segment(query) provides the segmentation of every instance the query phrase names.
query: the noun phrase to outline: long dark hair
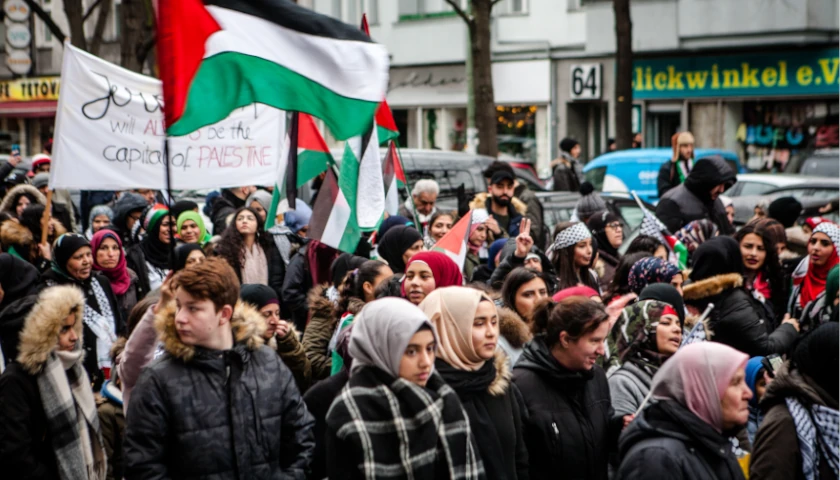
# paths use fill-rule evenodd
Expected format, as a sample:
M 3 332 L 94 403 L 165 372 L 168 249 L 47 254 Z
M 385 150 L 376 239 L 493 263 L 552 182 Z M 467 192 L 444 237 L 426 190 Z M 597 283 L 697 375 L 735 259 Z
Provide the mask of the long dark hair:
M 267 257 L 271 246 L 269 236 L 264 230 L 264 224 L 257 212 L 249 207 L 242 207 L 235 211 L 230 224 L 224 231 L 216 249 L 217 256 L 224 258 L 231 266 L 236 271 L 238 276 L 241 277 L 241 271 L 244 260 L 244 236 L 236 229 L 236 219 L 241 212 L 247 211 L 253 214 L 256 219 L 257 225 L 255 241 L 264 251 Z
M 761 238 L 766 254 L 764 263 L 759 271 L 769 283 L 771 294 L 770 301 L 774 309 L 774 315 L 778 316 L 785 311 L 785 295 L 782 270 L 776 247 L 777 243 L 781 243 L 772 227 L 776 220 L 760 218 L 749 222 L 738 231 L 735 237 L 739 245 L 746 235 L 755 234 Z
M 516 312 L 524 318 L 521 313 L 516 310 L 516 304 L 515 300 L 517 291 L 526 283 L 538 278 L 543 280 L 548 291 L 549 283 L 545 274 L 523 267 L 517 267 L 510 272 L 506 277 L 501 290 L 502 301 L 504 306 Z
M 653 254 L 643 251 L 639 251 L 634 253 L 629 253 L 622 256 L 615 270 L 613 278 L 610 283 L 604 296 L 606 302 L 615 297 L 626 294 L 632 291 L 629 285 L 629 277 L 632 266 L 638 261 L 644 258 L 653 256 Z
M 649 253 L 649 256 L 654 256 L 656 252 L 659 248 L 664 246 L 656 237 L 640 234 L 630 243 L 625 253 L 625 256 L 633 253 L 641 252 L 645 252 Z
M 575 286 L 581 283 L 594 289 L 600 292 L 598 284 L 589 271 L 589 266 L 579 267 L 575 265 L 574 255 L 575 245 L 570 246 L 553 252 L 551 260 L 556 272 L 558 279 L 558 291 L 567 288 Z M 564 230 L 574 225 L 575 222 L 561 222 L 556 225 L 552 236 L 555 237 Z M 593 259 L 596 252 L 593 247 Z
M 357 299 L 363 302 L 365 301 L 364 291 L 363 287 L 366 282 L 373 284 L 377 276 L 379 276 L 386 263 L 376 260 L 367 260 L 358 268 L 348 272 L 339 287 L 339 298 L 336 309 L 337 315 L 342 315 L 348 311 L 351 300 Z
M 559 334 L 564 331 L 569 335 L 570 339 L 574 341 L 591 332 L 595 331 L 601 324 L 609 319 L 603 304 L 584 297 L 570 297 L 556 304 L 549 299 L 543 300 L 535 307 L 531 329 L 534 336 L 543 336 L 547 346 L 551 348 L 559 342 Z

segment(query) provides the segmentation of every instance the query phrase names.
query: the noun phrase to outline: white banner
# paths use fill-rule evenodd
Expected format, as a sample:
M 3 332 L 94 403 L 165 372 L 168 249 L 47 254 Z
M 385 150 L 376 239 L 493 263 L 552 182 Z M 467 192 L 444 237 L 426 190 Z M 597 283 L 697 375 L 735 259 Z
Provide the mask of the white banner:
M 162 85 L 159 80 L 129 71 L 66 44 L 61 75 L 62 83 L 58 105 L 49 188 L 116 190 L 136 188 L 161 189 L 165 187 L 164 131 Z M 273 185 L 277 178 L 285 131 L 285 112 L 268 106 L 255 104 L 237 110 L 224 120 L 183 137 L 169 137 L 172 189 L 196 189 L 256 185 Z

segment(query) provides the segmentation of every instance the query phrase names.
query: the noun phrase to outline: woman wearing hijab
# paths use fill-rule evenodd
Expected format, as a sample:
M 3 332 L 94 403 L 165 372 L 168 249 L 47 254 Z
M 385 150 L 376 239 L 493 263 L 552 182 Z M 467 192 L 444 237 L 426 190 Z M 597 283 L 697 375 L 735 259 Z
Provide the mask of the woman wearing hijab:
M 767 387 L 774 374 L 773 370 L 768 371 L 765 365 L 767 357 L 760 356 L 750 358 L 746 365 L 745 374 L 745 380 L 753 395 L 749 403 L 749 420 L 746 429 L 749 442 L 752 446 L 755 441 L 755 437 L 758 429 L 763 420 L 763 414 L 759 405 L 766 392 Z
M 176 246 L 174 253 L 174 271 L 177 272 L 182 270 L 187 267 L 201 263 L 206 259 L 206 254 L 200 245 L 195 243 L 186 243 Z
M 486 244 L 488 236 L 488 229 L 485 223 L 489 216 L 486 209 L 473 209 L 471 218 L 470 232 L 468 238 L 467 245 L 468 249 L 464 264 L 463 274 L 465 279 L 471 279 L 475 270 L 481 265 L 481 260 L 480 256 L 483 248 L 485 256 L 487 253 L 486 248 Z
M 672 305 L 661 300 L 647 299 L 626 307 L 612 329 L 608 338 L 609 355 L 607 372 L 612 403 L 616 416 L 631 415 L 636 413 L 649 393 L 653 377 L 660 368 L 679 348 L 682 340 L 684 316 L 684 307 L 681 301 L 678 305 Z M 675 296 L 679 299 L 679 294 L 671 287 Z
M 447 384 L 455 390 L 467 414 L 478 448 L 488 478 L 501 479 L 528 478 L 528 458 L 523 436 L 518 404 L 510 385 L 510 368 L 505 354 L 496 348 L 499 340 L 499 319 L 495 304 L 487 295 L 477 290 L 463 287 L 446 287 L 430 293 L 419 306 L 435 327 L 439 337 L 436 354 L 435 369 Z
M 266 344 L 277 352 L 283 362 L 292 372 L 300 392 L 305 392 L 311 382 L 311 370 L 310 363 L 299 340 L 299 334 L 292 323 L 281 319 L 279 300 L 275 291 L 268 286 L 253 284 L 246 284 L 241 286 L 240 293 L 241 300 L 257 309 L 264 319 L 267 327 L 263 335 Z
M 104 480 L 106 476 L 107 464 L 100 425 L 90 380 L 83 367 L 82 329 L 85 298 L 78 288 L 71 286 L 46 288 L 39 296 L 38 301 L 26 318 L 20 341 L 18 358 L 0 377 L 0 447 L 0 462 L 3 466 L 3 475 L 8 478 Z
M 781 321 L 786 310 L 786 299 L 784 288 L 784 277 L 778 255 L 777 245 L 784 242 L 784 235 L 780 238 L 771 225 L 777 224 L 782 233 L 781 224 L 772 219 L 764 218 L 750 221 L 736 233 L 735 238 L 739 243 L 746 275 L 745 286 L 762 304 L 767 309 L 769 318 L 773 319 L 774 324 Z
M 254 210 L 265 225 L 267 215 L 272 203 L 272 193 L 262 189 L 258 189 L 251 193 L 246 200 L 245 205 L 246 206 Z
M 651 387 L 656 403 L 650 404 L 628 427 L 621 437 L 619 448 L 620 465 L 616 479 L 684 479 L 696 479 L 741 480 L 744 475 L 729 438 L 743 428 L 748 419 L 748 401 L 753 396 L 745 381 L 745 367 L 748 357 L 735 349 L 715 342 L 701 342 L 684 347 L 671 357 L 656 373 Z
M 109 229 L 101 229 L 94 234 L 91 241 L 91 247 L 93 258 L 93 269 L 99 272 L 106 277 L 116 298 L 122 319 L 127 319 L 129 313 L 137 303 L 138 277 L 135 272 L 127 268 L 126 256 L 122 246 L 122 241 L 117 233 Z
M 675 236 L 687 247 L 690 256 L 696 249 L 706 241 L 718 235 L 718 227 L 714 222 L 708 219 L 693 220 L 676 232 Z
M 402 285 L 402 296 L 415 305 L 419 305 L 427 295 L 437 288 L 463 285 L 463 276 L 454 261 L 447 255 L 441 252 L 433 251 L 416 253 L 408 260 Z
M 784 354 L 791 348 L 798 335 L 798 324 L 796 320 L 787 318 L 775 330 L 764 308 L 743 286 L 743 264 L 739 243 L 732 238 L 727 236 L 718 236 L 704 243 L 694 253 L 694 267 L 689 277 L 693 283 L 683 288 L 685 302 L 692 313 L 698 314 L 704 311 L 709 303 L 715 305 L 707 320 L 708 329 L 713 333 L 712 340 L 728 345 L 752 356 L 764 356 L 775 353 Z
M 85 236 L 88 240 L 92 240 L 94 234 L 100 230 L 107 228 L 109 228 L 113 220 L 114 214 L 112 209 L 106 205 L 97 205 L 92 208 L 89 215 L 88 228 L 85 232 Z
M 840 329 L 835 321 L 815 329 L 799 343 L 790 360 L 779 368 L 772 383 L 768 387 L 761 406 L 766 413 L 757 433 L 751 457 L 750 478 L 758 480 L 783 478 L 812 480 L 838 478 L 838 454 L 840 443 L 837 430 L 840 417 L 838 410 L 839 370 L 838 341 Z
M 840 260 L 837 255 L 840 248 L 840 226 L 833 223 L 825 222 L 816 226 L 808 242 L 808 256 L 803 259 L 793 273 L 793 289 L 788 304 L 788 312 L 792 316 L 798 318 L 809 303 L 818 299 L 825 291 L 828 273 Z
M 803 327 L 803 331 L 814 328 L 830 321 L 838 321 L 838 291 L 840 288 L 840 265 L 835 265 L 829 272 L 826 279 L 824 293 L 820 295 L 814 300 L 808 303 L 800 317 L 800 322 L 806 324 L 807 328 Z
M 185 243 L 204 245 L 210 240 L 211 236 L 207 233 L 203 218 L 198 212 L 189 210 L 181 213 L 177 218 L 176 228 L 178 238 Z
M 109 351 L 118 334 L 123 331 L 124 322 L 121 316 L 118 303 L 107 277 L 93 272 L 93 256 L 90 243 L 80 234 L 65 234 L 58 238 L 54 246 L 52 269 L 41 276 L 40 284 L 42 289 L 59 285 L 72 285 L 82 290 L 85 294 L 85 307 L 83 313 L 83 328 L 85 356 L 83 363 L 95 392 L 99 390 L 103 381 L 109 378 L 111 366 Z
M 546 255 L 551 259 L 558 279 L 557 291 L 579 285 L 587 286 L 600 291 L 599 283 L 596 274 L 589 267 L 593 257 L 592 240 L 591 233 L 584 223 L 579 222 L 573 223 L 559 223 L 555 230 L 555 240 L 546 251 Z
M 226 260 L 235 271 L 242 284 L 257 284 L 270 286 L 280 295 L 285 269 L 278 251 L 271 243 L 269 236 L 263 229 L 263 223 L 257 213 L 249 207 L 242 207 L 234 213 L 233 220 L 223 234 L 217 248 L 218 255 Z
M 476 479 L 486 477 L 477 448 L 472 442 L 473 432 L 457 395 L 434 369 L 437 336 L 434 327 L 419 308 L 402 299 L 386 298 L 369 303 L 363 308 L 354 324 L 349 349 L 353 362 L 348 383 L 334 402 L 327 416 L 327 475 L 331 480 L 376 478 L 386 472 L 389 477 L 423 479 Z
M 603 210 L 592 215 L 586 223 L 598 245 L 598 258 L 594 267 L 599 276 L 600 283 L 602 290 L 607 288 L 613 277 L 621 256 L 618 249 L 624 241 L 623 227 L 619 216 L 607 210 Z
M 408 260 L 415 254 L 423 250 L 424 246 L 422 236 L 418 230 L 411 226 L 401 225 L 391 226 L 380 238 L 377 249 L 380 260 L 385 260 L 394 272 L 405 272 Z
M 683 274 L 676 265 L 655 257 L 647 257 L 637 261 L 631 268 L 628 277 L 628 284 L 630 291 L 638 295 L 647 285 L 657 283 L 666 283 L 672 285 L 678 292 L 682 293 L 682 287 L 684 279 Z
M 603 298 L 608 302 L 632 292 L 629 282 L 630 278 L 630 272 L 633 266 L 641 259 L 651 257 L 649 253 L 641 251 L 640 252 L 628 253 L 622 256 L 614 275 L 613 279 L 608 288 L 604 291 Z
M 141 220 L 135 224 L 134 230 L 138 229 L 139 224 L 146 232 L 145 236 L 136 244 L 129 248 L 126 252 L 127 266 L 138 274 L 138 298 L 143 298 L 150 292 L 160 287 L 170 268 L 169 258 L 170 248 L 170 230 L 174 222 L 168 211 L 164 208 L 151 207 L 142 215 Z
M 607 380 L 603 370 L 596 363 L 598 357 L 604 355 L 604 341 L 609 331 L 609 316 L 601 304 L 585 298 L 572 297 L 556 305 L 546 300 L 536 310 L 532 330 L 535 338 L 526 345 L 521 357 L 514 367 L 514 382 L 521 392 L 526 413 L 523 417 L 525 441 L 528 447 L 531 480 L 553 479 L 561 475 L 565 478 L 607 480 L 608 453 L 614 447 L 624 419 L 614 417 Z

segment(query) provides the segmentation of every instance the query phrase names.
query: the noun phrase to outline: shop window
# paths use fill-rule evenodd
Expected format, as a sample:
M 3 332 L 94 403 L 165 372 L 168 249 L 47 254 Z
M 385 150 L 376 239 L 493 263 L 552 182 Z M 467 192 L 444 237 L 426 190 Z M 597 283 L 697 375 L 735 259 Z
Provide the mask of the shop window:
M 536 115 L 538 107 L 534 106 L 496 106 L 497 122 L 498 146 L 499 152 L 530 163 L 535 163 L 537 154 L 536 147 Z

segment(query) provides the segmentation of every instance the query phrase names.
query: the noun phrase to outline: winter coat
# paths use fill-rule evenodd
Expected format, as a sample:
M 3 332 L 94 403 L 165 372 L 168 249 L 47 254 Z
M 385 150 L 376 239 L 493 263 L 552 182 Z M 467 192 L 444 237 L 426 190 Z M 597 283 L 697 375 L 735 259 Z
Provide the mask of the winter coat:
M 561 152 L 559 158 L 552 163 L 556 164 L 553 171 L 553 191 L 565 191 L 578 192 L 583 178 L 582 167 L 578 161 L 566 152 Z
M 473 275 L 478 266 L 482 264 L 480 258 L 475 254 L 468 252 L 465 259 L 462 273 L 465 279 L 471 281 Z
M 613 257 L 604 251 L 599 249 L 598 253 L 599 257 L 594 267 L 599 279 L 599 284 L 602 291 L 606 291 L 609 287 L 615 275 L 615 271 L 619 263 L 619 259 Z
M 327 475 L 327 465 L 328 461 L 326 451 L 325 437 L 327 432 L 326 416 L 333 402 L 349 379 L 349 371 L 345 368 L 338 373 L 317 383 L 305 393 L 303 398 L 308 410 L 315 420 L 315 424 L 313 430 L 316 444 L 312 458 L 311 466 L 310 479 L 324 479 Z
M 502 249 L 499 264 L 494 270 L 488 283 L 494 290 L 501 290 L 503 283 L 510 272 L 517 267 L 524 267 L 525 258 L 515 256 L 516 242 L 514 238 L 510 238 Z M 542 264 L 543 271 L 549 279 L 550 283 L 547 287 L 549 292 L 556 292 L 558 283 L 556 277 L 554 267 L 543 251 L 535 246 L 532 246 L 531 251 L 539 256 Z
M 707 325 L 712 334 L 712 340 L 728 345 L 745 353 L 751 357 L 769 355 L 774 353 L 785 354 L 793 345 L 798 335 L 796 329 L 790 324 L 783 324 L 772 331 L 772 320 L 767 318 L 766 311 L 759 301 L 743 288 L 743 278 L 738 272 L 713 276 L 690 284 L 683 288 L 685 303 L 696 306 L 701 312 L 709 302 L 715 305 L 707 320 Z
M 523 216 L 527 214 L 527 205 L 517 198 L 513 197 L 508 206 L 508 216 L 509 221 L 507 230 L 502 229 L 500 237 L 516 237 L 519 233 L 519 225 Z M 491 208 L 492 199 L 488 193 L 479 193 L 469 202 L 469 209 L 486 209 L 490 216 L 496 217 Z M 492 242 L 495 238 L 489 238 L 495 235 L 491 232 L 488 233 L 488 244 Z
M 338 323 L 338 319 L 335 315 L 333 302 L 328 299 L 325 293 L 327 289 L 327 285 L 319 285 L 311 289 L 308 295 L 311 317 L 305 334 L 302 343 L 305 353 L 310 362 L 313 382 L 317 382 L 330 376 L 332 365 L 332 358 L 328 349 L 330 341 Z
M 136 384 L 141 372 L 153 359 L 158 340 L 158 335 L 154 325 L 154 306 L 150 306 L 141 318 L 128 338 L 119 363 L 117 367 L 122 386 L 122 397 L 125 411 L 127 411 L 131 392 Z
M 514 192 L 515 197 L 525 204 L 527 209 L 525 215 L 531 222 L 531 226 L 530 233 L 535 245 L 539 248 L 544 248 L 548 240 L 549 234 L 548 229 L 544 229 L 544 209 L 542 204 L 533 191 L 529 189 L 526 184 L 517 182 Z
M 277 295 L 281 306 L 285 305 L 285 301 L 282 295 L 284 283 L 284 279 L 286 272 L 286 266 L 282 259 L 280 252 L 276 249 L 273 241 L 264 248 L 260 245 L 256 245 L 262 248 L 265 255 L 268 269 L 268 281 L 267 286 L 271 287 Z M 239 280 L 242 281 L 242 270 L 243 264 L 241 260 L 235 265 L 231 265 Z
M 553 479 L 561 475 L 567 479 L 607 480 L 608 452 L 614 448 L 622 424 L 620 420 L 613 420 L 614 414 L 610 401 L 610 392 L 604 371 L 596 364 L 589 372 L 572 372 L 563 367 L 552 355 L 543 337 L 537 337 L 526 345 L 523 353 L 514 368 L 514 382 L 524 398 L 523 420 L 525 442 L 528 447 L 531 479 Z
M 631 362 L 624 362 L 621 367 L 611 374 L 608 379 L 611 398 L 616 417 L 634 414 L 642 405 L 651 388 L 652 378 L 648 373 Z
M 510 369 L 512 369 L 522 354 L 525 344 L 532 340 L 533 336 L 529 326 L 516 311 L 506 307 L 498 307 L 497 309 L 499 320 L 499 347 L 505 354 Z
M 268 345 L 275 350 L 280 357 L 293 374 L 297 385 L 300 392 L 305 392 L 311 384 L 311 367 L 310 362 L 300 341 L 300 334 L 292 325 L 290 331 L 283 337 L 276 335 L 268 341 Z
M 137 279 L 135 289 L 136 295 L 138 299 L 142 299 L 151 292 L 150 274 L 144 253 L 139 243 L 129 247 L 125 251 L 126 261 L 128 269 L 135 272 Z
M 4 212 L 16 217 L 16 202 L 20 196 L 25 193 L 36 199 L 36 203 L 41 205 L 46 206 L 46 197 L 34 186 L 27 184 L 22 184 L 14 187 L 8 191 L 0 205 L 0 212 Z M 54 197 L 51 207 L 52 219 L 60 223 L 64 230 L 72 231 L 75 224 L 72 212 L 72 207 L 56 201 Z
M 744 476 L 737 459 L 732 452 L 729 440 L 683 406 L 672 400 L 665 400 L 647 407 L 622 433 L 619 444 L 620 465 L 615 480 L 742 480 Z
M 108 463 L 108 471 L 107 480 L 120 480 L 123 476 L 123 443 L 125 432 L 125 419 L 123 411 L 122 395 L 119 389 L 109 381 L 103 386 L 102 395 L 97 401 L 98 405 L 97 409 Z
M 730 184 L 735 182 L 735 174 L 725 160 L 720 157 L 709 157 L 697 162 L 684 183 L 668 191 L 661 199 L 656 208 L 655 214 L 666 226 L 672 232 L 676 232 L 692 221 L 705 218 L 711 220 L 718 226 L 721 235 L 730 235 L 735 232 L 734 228 L 728 220 L 724 206 L 719 198 L 712 201 L 709 196 L 709 192 L 716 186 L 720 184 Z
M 25 226 L 15 221 L 10 220 L 0 223 L 0 243 L 4 252 L 9 253 L 30 263 L 38 269 L 41 274 L 50 268 L 50 262 L 39 255 L 37 248 L 40 238 L 35 239 L 35 234 Z M 60 222 L 53 218 L 49 220 L 53 228 L 53 234 L 47 236 L 47 241 L 51 246 L 56 239 L 67 231 Z
M 282 300 L 281 306 L 283 315 L 292 320 L 299 332 L 306 332 L 309 307 L 307 300 L 308 293 L 313 286 L 306 252 L 309 247 L 308 243 L 296 252 L 292 257 L 289 264 L 286 268 L 279 295 Z
M 144 369 L 133 391 L 127 414 L 128 421 L 125 442 L 125 475 L 127 479 L 170 478 L 235 478 L 246 479 L 269 478 L 305 478 L 314 445 L 312 434 L 313 419 L 307 411 L 290 371 L 275 353 L 263 345 L 264 320 L 254 308 L 238 301 L 230 322 L 235 343 L 232 349 L 221 352 L 183 344 L 175 331 L 175 306 L 171 305 L 156 315 L 155 323 L 167 353 Z
M 38 286 L 43 289 L 57 285 L 73 285 L 81 289 L 85 296 L 86 305 L 101 313 L 102 311 L 90 284 L 95 281 L 101 286 L 108 300 L 109 306 L 114 317 L 115 335 L 121 334 L 125 329 L 125 324 L 121 316 L 117 301 L 107 278 L 100 274 L 92 273 L 88 280 L 81 282 L 70 279 L 52 270 L 43 274 Z M 98 366 L 97 337 L 91 328 L 86 323 L 83 328 L 83 345 L 85 352 L 83 364 L 95 392 L 99 390 L 105 380 L 104 373 Z
M 669 190 L 675 188 L 681 184 L 676 162 L 669 160 L 661 165 L 658 172 L 657 185 L 657 191 L 660 198 L 664 196 Z M 686 169 L 688 168 L 687 162 L 683 159 L 677 160 L 682 162 Z
M 457 393 L 469 420 L 482 461 L 488 478 L 497 479 L 524 480 L 529 478 L 528 463 L 528 451 L 524 441 L 522 419 L 515 386 L 510 384 L 511 371 L 506 355 L 498 350 L 493 360 L 495 373 L 495 377 L 483 391 L 477 393 L 473 377 L 479 373 L 459 371 L 445 363 L 442 359 L 437 359 L 435 369 L 442 377 Z
M 789 370 L 789 363 L 785 363 L 776 374 L 774 381 L 768 387 L 760 406 L 766 413 L 758 430 L 750 460 L 750 480 L 779 479 L 801 480 L 805 478 L 802 471 L 802 457 L 794 421 L 784 399 L 794 397 L 805 407 L 815 404 L 838 410 L 838 400 L 796 369 Z M 819 478 L 824 479 L 836 478 L 831 468 L 821 455 L 819 466 Z

